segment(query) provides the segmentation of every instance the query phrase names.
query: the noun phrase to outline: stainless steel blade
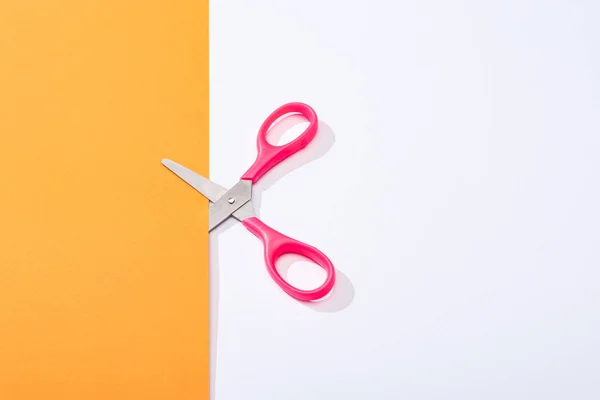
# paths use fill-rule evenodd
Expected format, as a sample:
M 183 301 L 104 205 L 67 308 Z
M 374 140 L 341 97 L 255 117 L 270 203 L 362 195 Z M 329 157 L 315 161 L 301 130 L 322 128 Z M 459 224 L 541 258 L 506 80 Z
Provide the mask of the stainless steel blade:
M 246 219 L 251 217 L 255 217 L 256 215 L 254 211 L 254 207 L 252 201 L 250 201 L 246 203 L 240 208 L 231 215 L 240 222 Z
M 214 221 L 213 226 L 209 228 L 209 232 L 218 226 L 231 215 L 240 222 L 247 218 L 255 216 L 253 205 L 251 198 L 251 181 L 241 181 L 228 191 L 226 188 L 212 181 L 169 159 L 163 159 L 161 163 L 181 179 L 199 192 L 208 199 L 211 203 L 209 210 L 209 221 Z M 234 207 L 228 208 L 228 212 L 222 211 L 223 215 L 228 214 L 224 217 L 220 217 L 215 213 L 213 215 L 213 208 L 219 203 L 219 199 L 228 203 L 229 196 L 223 196 L 238 186 L 239 186 L 233 194 L 236 198 Z
M 212 202 L 214 203 L 227 192 L 227 189 L 190 170 L 187 168 L 169 159 L 162 159 L 162 164 L 187 183 L 198 191 Z
M 241 180 L 224 194 L 210 207 L 209 216 L 209 232 L 215 228 L 228 218 L 235 212 L 251 200 L 252 196 L 252 182 L 248 180 Z

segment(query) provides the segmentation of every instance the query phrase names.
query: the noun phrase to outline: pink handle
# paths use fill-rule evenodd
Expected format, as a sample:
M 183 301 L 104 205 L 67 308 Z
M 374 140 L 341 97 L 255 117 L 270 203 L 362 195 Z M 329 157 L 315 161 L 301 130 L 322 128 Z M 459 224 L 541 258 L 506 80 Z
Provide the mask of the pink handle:
M 289 295 L 294 298 L 301 301 L 312 301 L 321 299 L 331 291 L 335 282 L 335 270 L 333 265 L 327 256 L 317 249 L 311 246 L 286 236 L 274 230 L 255 217 L 251 217 L 242 221 L 245 227 L 257 237 L 261 240 L 264 246 L 264 256 L 268 271 L 277 284 Z M 311 290 L 303 290 L 295 288 L 282 278 L 276 268 L 276 260 L 284 254 L 289 254 L 291 253 L 306 257 L 324 269 L 327 275 L 325 282 L 318 288 Z
M 250 180 L 255 183 L 269 170 L 276 165 L 305 147 L 313 140 L 317 132 L 318 126 L 318 120 L 315 111 L 309 106 L 303 103 L 295 102 L 282 105 L 271 114 L 267 118 L 260 127 L 257 138 L 257 147 L 258 153 L 254 163 L 242 176 L 241 179 Z M 290 113 L 299 113 L 309 120 L 309 125 L 302 134 L 290 142 L 280 146 L 271 145 L 267 140 L 267 133 L 272 124 L 281 117 Z

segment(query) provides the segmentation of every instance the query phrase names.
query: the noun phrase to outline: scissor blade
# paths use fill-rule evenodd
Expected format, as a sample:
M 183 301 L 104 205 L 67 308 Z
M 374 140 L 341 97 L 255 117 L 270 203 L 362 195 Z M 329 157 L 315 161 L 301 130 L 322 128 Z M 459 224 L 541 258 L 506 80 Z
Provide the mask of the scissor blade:
M 187 168 L 169 159 L 162 159 L 162 164 L 187 183 L 198 191 L 212 202 L 215 203 L 221 196 L 227 192 L 227 189 L 190 170 Z
M 252 196 L 252 182 L 248 180 L 241 180 L 225 193 L 218 201 L 211 205 L 209 213 L 209 233 L 227 219 L 239 209 L 251 200 Z

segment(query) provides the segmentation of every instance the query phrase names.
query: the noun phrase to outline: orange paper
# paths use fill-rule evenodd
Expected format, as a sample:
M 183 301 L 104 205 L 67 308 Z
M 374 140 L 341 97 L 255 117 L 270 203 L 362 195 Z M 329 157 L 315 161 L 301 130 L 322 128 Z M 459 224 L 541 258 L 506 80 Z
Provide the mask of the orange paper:
M 177 160 L 208 177 L 208 2 L 200 0 L 161 1 L 135 0 L 72 1 L 64 0 L 42 1 L 6 0 L 0 2 L 0 255 L 0 400 L 79 400 L 158 399 L 165 400 L 208 399 L 209 387 L 208 249 L 206 200 L 192 191 L 159 162 L 165 157 Z

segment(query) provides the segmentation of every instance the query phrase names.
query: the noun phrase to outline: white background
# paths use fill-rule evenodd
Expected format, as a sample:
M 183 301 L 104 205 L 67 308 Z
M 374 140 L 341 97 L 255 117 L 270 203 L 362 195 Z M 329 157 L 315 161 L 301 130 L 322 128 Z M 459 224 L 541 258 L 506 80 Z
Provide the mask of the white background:
M 254 160 L 256 132 L 269 113 L 287 101 L 304 101 L 315 109 L 322 123 L 314 144 L 267 175 L 253 193 L 261 220 L 283 233 L 318 247 L 330 257 L 338 271 L 338 286 L 330 298 L 316 306 L 299 303 L 286 296 L 270 278 L 263 263 L 261 242 L 233 220 L 211 234 L 213 400 L 417 399 L 544 399 L 600 399 L 600 7 L 596 1 L 306 1 L 218 0 L 210 3 L 211 71 L 211 179 L 231 187 Z M 294 264 L 286 270 L 291 281 L 303 286 L 323 278 L 316 267 Z

